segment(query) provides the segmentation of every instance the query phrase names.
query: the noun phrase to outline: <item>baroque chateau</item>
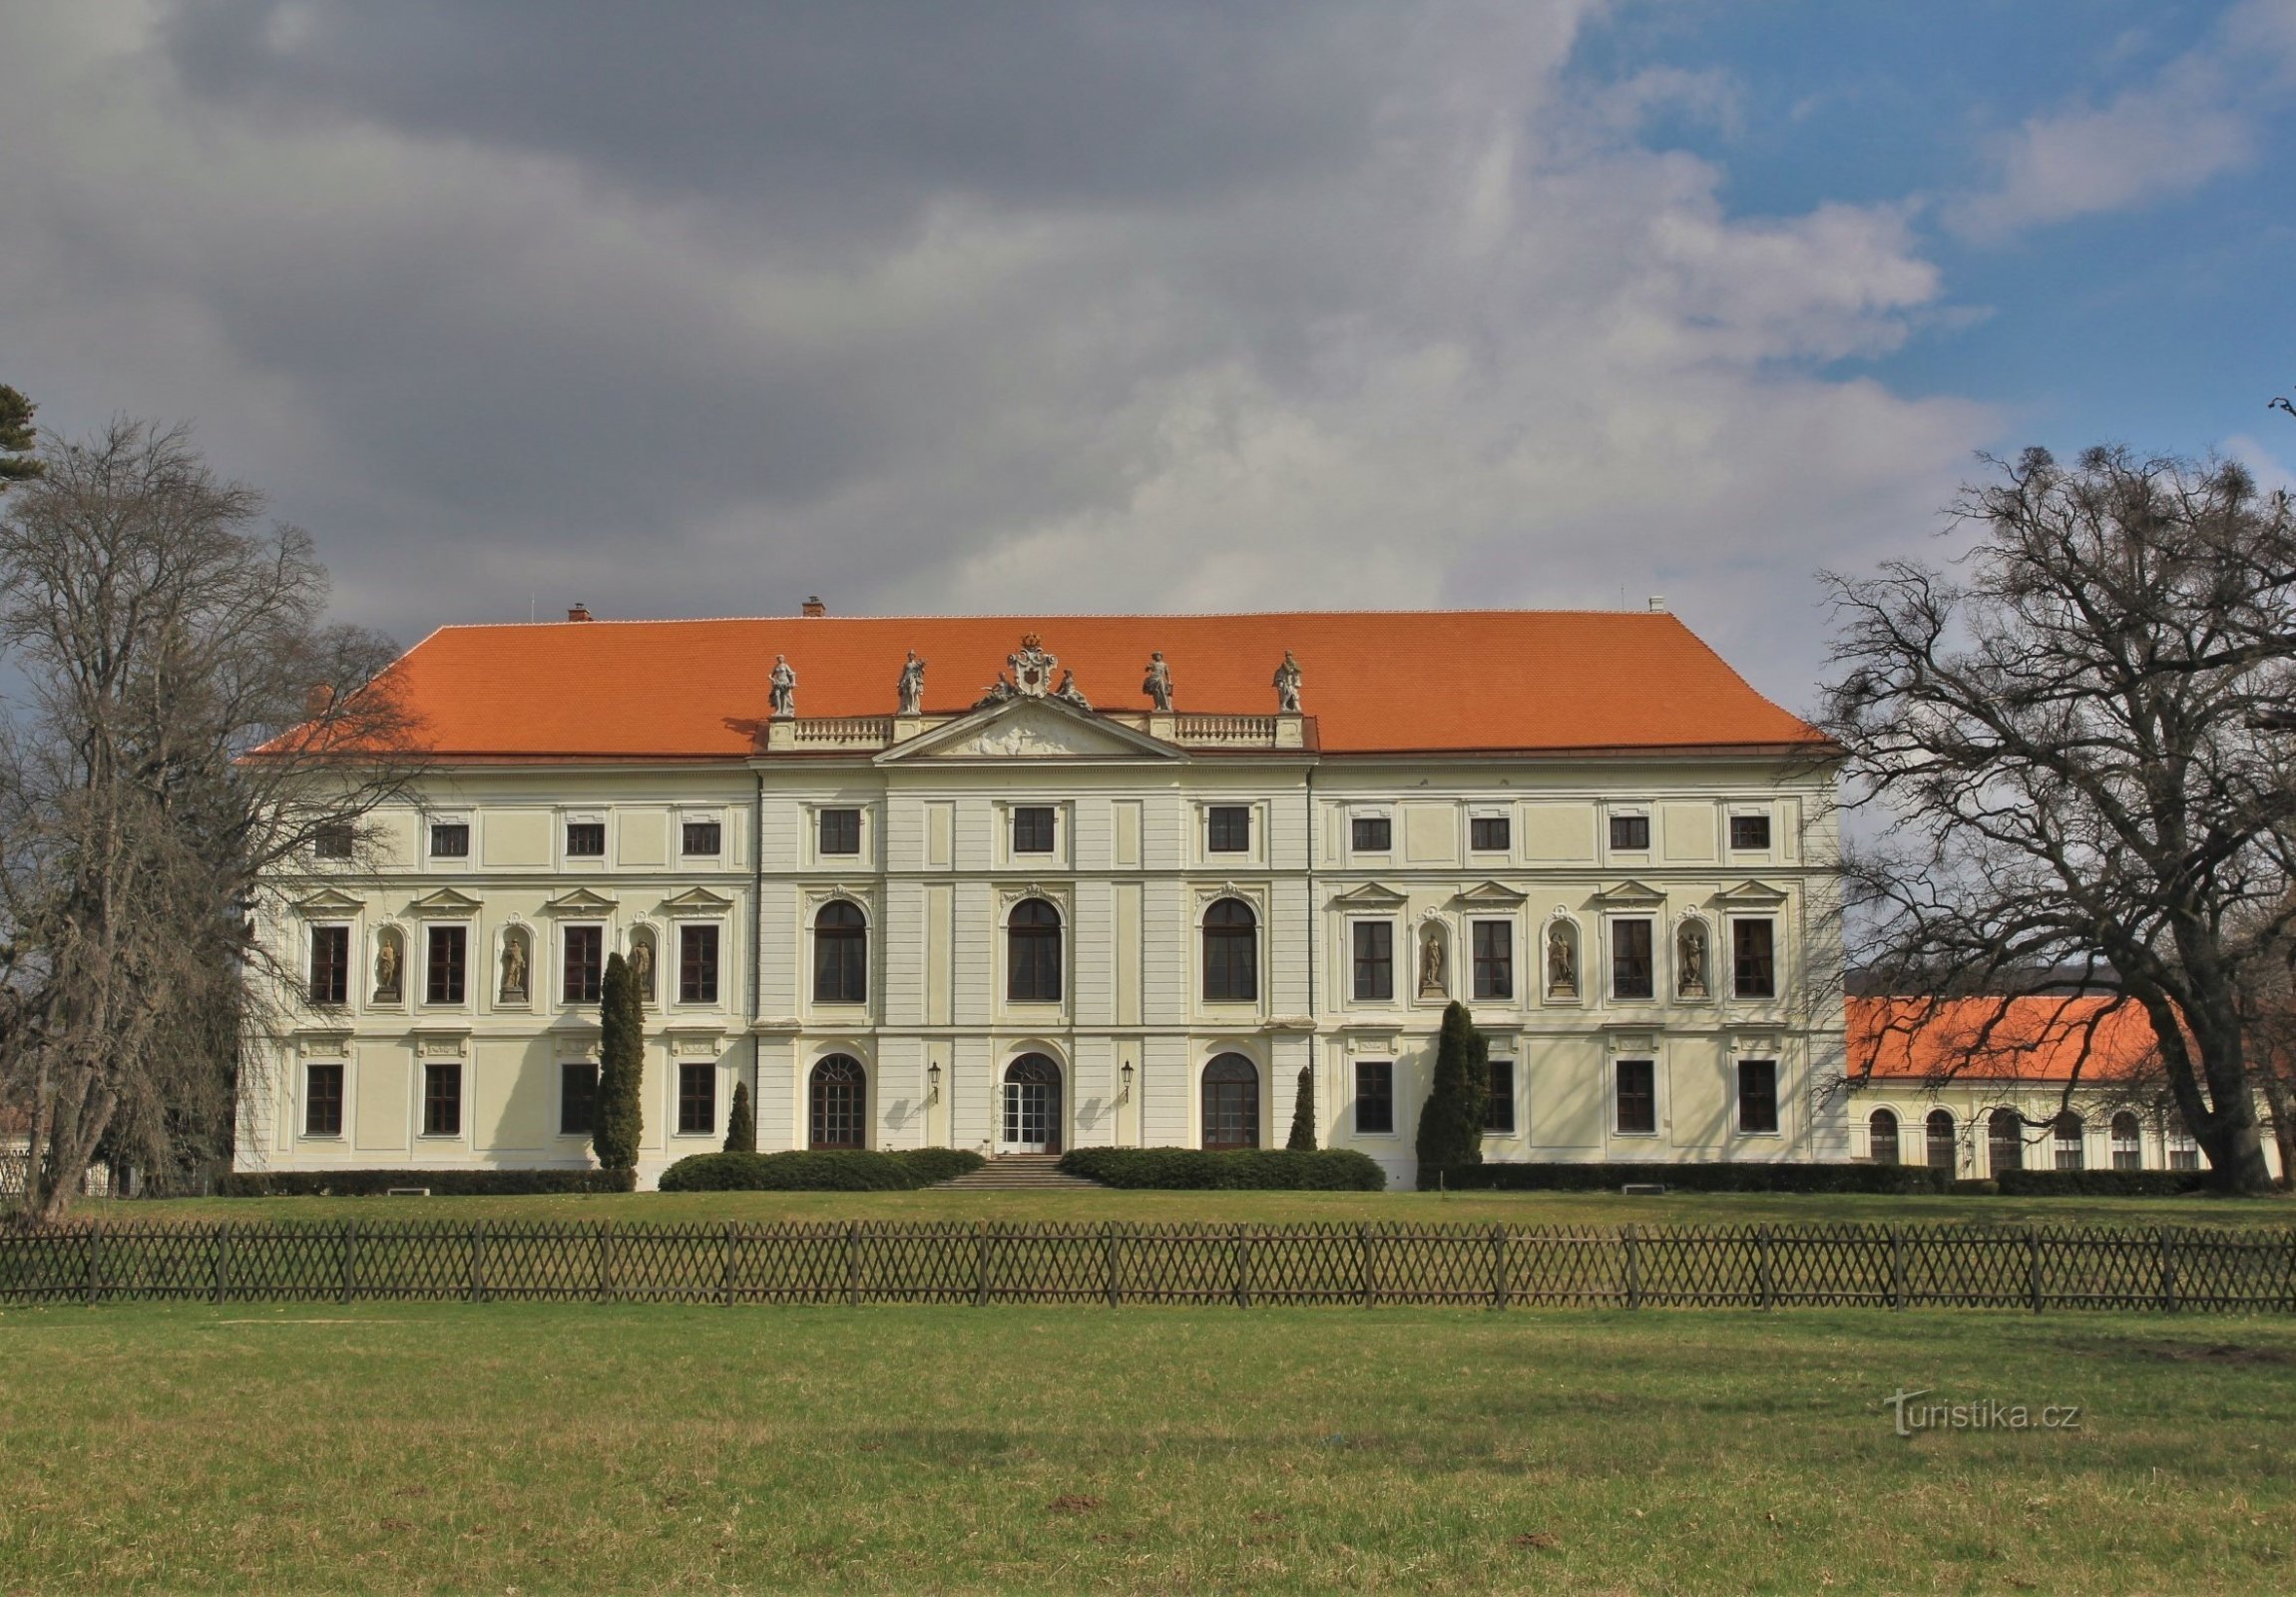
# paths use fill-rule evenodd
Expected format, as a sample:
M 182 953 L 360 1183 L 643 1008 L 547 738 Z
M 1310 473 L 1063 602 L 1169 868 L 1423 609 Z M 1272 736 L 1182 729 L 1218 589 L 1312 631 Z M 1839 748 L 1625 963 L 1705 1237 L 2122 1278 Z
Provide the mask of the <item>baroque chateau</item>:
M 259 930 L 297 980 L 237 1146 L 242 1169 L 585 1166 L 606 959 L 631 959 L 648 997 L 643 1177 L 721 1143 L 734 1085 L 748 1085 L 760 1149 L 953 1146 L 995 1154 L 1093 1145 L 1281 1147 L 1306 1079 L 1318 1144 L 1362 1150 L 1406 1183 L 1443 1006 L 1461 1000 L 1492 1045 L 1486 1158 L 1559 1161 L 1841 1160 L 1873 1146 L 1846 1086 L 1831 748 L 1664 613 L 1420 613 L 949 618 L 830 618 L 810 603 L 798 618 L 450 626 L 423 640 L 388 673 L 425 755 L 405 799 L 321 845 Z

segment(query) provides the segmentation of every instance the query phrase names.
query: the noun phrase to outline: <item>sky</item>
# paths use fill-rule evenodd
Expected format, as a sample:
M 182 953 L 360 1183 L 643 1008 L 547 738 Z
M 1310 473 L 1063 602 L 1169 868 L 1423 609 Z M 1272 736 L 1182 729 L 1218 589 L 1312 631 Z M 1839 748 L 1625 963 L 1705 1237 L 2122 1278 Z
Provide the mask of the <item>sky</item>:
M 841 614 L 1669 605 L 1773 699 L 1811 708 L 1828 629 L 1817 573 L 1951 551 L 1943 509 L 1992 454 L 2119 441 L 2146 453 L 2224 451 L 2280 484 L 2296 464 L 2296 422 L 2266 402 L 2296 389 L 2296 0 L 1571 1 L 1417 5 L 1397 0 L 616 3 L 612 0 L 0 0 L 0 373 L 68 434 L 120 413 L 191 422 L 209 458 L 312 533 L 335 578 L 335 613 L 412 642 L 437 624 L 560 616 L 576 600 L 609 617 L 789 614 L 810 593 Z M 1444 660 L 1439 648 L 1398 670 L 1504 677 L 1506 662 Z

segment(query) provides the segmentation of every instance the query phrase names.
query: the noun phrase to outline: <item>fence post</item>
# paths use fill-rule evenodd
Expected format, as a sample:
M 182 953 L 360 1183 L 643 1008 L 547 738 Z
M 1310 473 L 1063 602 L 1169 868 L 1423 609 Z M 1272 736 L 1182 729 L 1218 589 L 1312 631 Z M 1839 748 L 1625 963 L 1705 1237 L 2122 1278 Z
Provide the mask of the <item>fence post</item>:
M 603 1221 L 598 1224 L 596 1232 L 598 1245 L 598 1272 L 597 1295 L 600 1301 L 609 1301 L 612 1296 L 612 1221 Z
M 1493 1261 L 1493 1309 L 1504 1313 L 1508 1306 L 1508 1234 L 1504 1223 L 1495 1223 L 1492 1229 Z
M 470 1230 L 469 1298 L 472 1303 L 483 1303 L 483 1222 L 473 1224 Z
M 2160 1274 L 2160 1306 L 2163 1312 L 2174 1313 L 2178 1307 L 2178 1300 L 2173 1247 L 2173 1230 L 2163 1226 L 2157 1228 Z
M 2037 1316 L 2043 1312 L 2042 1272 L 2040 1242 L 2038 1226 L 2028 1224 L 2029 1282 L 2031 1309 Z
M 1761 1309 L 1766 1312 L 1775 1309 L 1774 1242 L 1773 1228 L 1766 1225 L 1759 1228 L 1759 1266 L 1758 1277 Z
M 1626 1286 L 1626 1308 L 1637 1311 L 1641 1306 L 1641 1291 L 1636 1231 L 1635 1225 L 1627 1224 L 1621 1228 Z
M 857 1306 L 859 1301 L 859 1268 L 857 1242 L 858 1227 L 856 1222 L 848 1221 L 845 1228 L 844 1247 L 846 1286 L 846 1299 L 848 1306 Z
M 341 1301 L 347 1305 L 353 1300 L 356 1290 L 356 1219 L 346 1222 L 344 1227 L 341 1295 Z
M 727 1221 L 723 1228 L 721 1251 L 721 1272 L 720 1295 L 722 1304 L 730 1308 L 734 1301 L 735 1222 Z
M 219 1229 L 215 1262 L 215 1302 L 220 1306 L 229 1300 L 232 1223 L 228 1221 L 223 1223 Z
M 1361 1277 L 1360 1286 L 1363 1306 L 1370 1309 L 1375 1304 L 1375 1271 L 1373 1255 L 1372 1228 L 1369 1223 L 1359 1223 L 1358 1228 L 1360 1249 Z
M 976 1222 L 975 1257 L 975 1307 L 985 1307 L 988 1301 L 988 1253 L 989 1241 L 987 1224 L 985 1220 Z
M 100 1291 L 102 1222 L 93 1222 L 88 1229 L 85 1269 L 84 1292 L 85 1303 L 92 1307 L 98 1300 Z
M 1902 1227 L 1893 1223 L 1888 1230 L 1891 1260 L 1891 1309 L 1902 1311 L 1906 1306 L 1906 1275 Z
M 1117 1222 L 1109 1221 L 1104 1224 L 1105 1282 L 1107 1303 L 1112 1308 L 1118 1307 L 1121 1300 L 1121 1289 L 1119 1277 L 1119 1247 Z

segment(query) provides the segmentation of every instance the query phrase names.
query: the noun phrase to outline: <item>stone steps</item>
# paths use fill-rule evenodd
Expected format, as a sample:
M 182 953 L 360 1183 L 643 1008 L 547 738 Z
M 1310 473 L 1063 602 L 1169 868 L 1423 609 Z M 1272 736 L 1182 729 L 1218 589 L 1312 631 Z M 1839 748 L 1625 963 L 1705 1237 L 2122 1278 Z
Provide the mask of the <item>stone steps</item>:
M 1096 1189 L 1100 1184 L 1060 1171 L 1058 1155 L 1036 1155 L 1020 1154 L 994 1157 L 985 1166 L 943 1184 L 943 1188 L 973 1191 L 1040 1191 L 1064 1189 Z

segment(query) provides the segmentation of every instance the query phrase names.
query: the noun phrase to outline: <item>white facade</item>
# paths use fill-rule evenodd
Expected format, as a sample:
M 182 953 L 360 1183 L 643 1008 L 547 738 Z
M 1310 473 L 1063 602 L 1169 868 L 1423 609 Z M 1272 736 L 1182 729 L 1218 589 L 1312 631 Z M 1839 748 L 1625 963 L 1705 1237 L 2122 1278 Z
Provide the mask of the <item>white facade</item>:
M 249 1169 L 585 1165 L 577 1094 L 599 1039 L 591 950 L 652 953 L 642 1178 L 721 1142 L 734 1082 L 750 1084 L 762 1151 L 809 1145 L 816 1067 L 838 1055 L 860 1066 L 860 1139 L 872 1147 L 1008 1148 L 1007 1073 L 1026 1055 L 1052 1062 L 1058 1086 L 1028 1099 L 1051 1123 L 1019 1127 L 1029 1146 L 1205 1144 L 1206 1067 L 1234 1055 L 1251 1069 L 1212 1106 L 1261 1147 L 1284 1145 L 1302 1068 L 1312 1069 L 1319 1144 L 1362 1149 L 1407 1185 L 1444 1002 L 1466 1000 L 1511 1083 L 1485 1151 L 1496 1160 L 1805 1160 L 1849 1157 L 1829 768 L 1764 754 L 1322 756 L 1307 718 L 1086 712 L 1052 698 L 1020 697 L 963 715 L 772 721 L 764 749 L 746 760 L 443 765 L 422 780 L 415 803 L 380 812 L 356 861 L 314 861 L 261 926 L 281 964 L 310 977 L 281 998 L 285 1024 L 247 1099 L 237 1161 Z M 1057 911 L 1058 996 L 1015 997 L 1013 912 L 1027 900 Z M 821 915 L 850 904 L 866 927 L 864 994 L 842 998 L 817 975 Z M 1239 997 L 1209 984 L 1205 916 L 1238 903 L 1250 913 L 1218 946 Z M 506 991 L 506 943 L 524 939 L 527 981 Z M 1556 931 L 1576 950 L 1568 971 L 1549 968 Z M 714 988 L 689 967 L 714 942 Z M 396 943 L 396 992 L 377 960 Z M 1649 996 L 1632 991 L 1646 942 Z

